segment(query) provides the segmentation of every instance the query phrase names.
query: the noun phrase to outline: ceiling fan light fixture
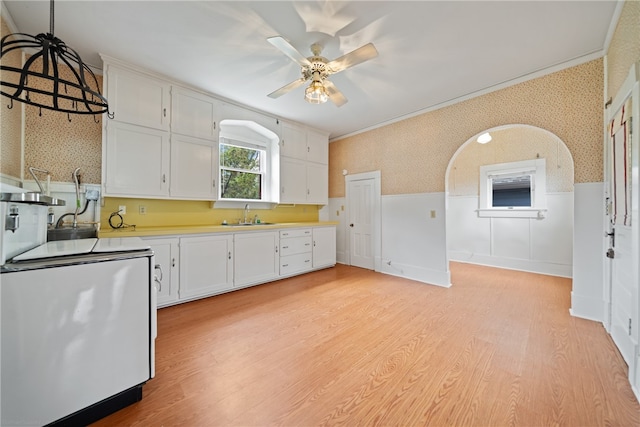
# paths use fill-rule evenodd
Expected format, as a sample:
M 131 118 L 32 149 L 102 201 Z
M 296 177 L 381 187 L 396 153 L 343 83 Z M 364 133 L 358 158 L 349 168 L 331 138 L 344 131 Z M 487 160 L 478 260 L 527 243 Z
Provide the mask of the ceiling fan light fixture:
M 34 36 L 21 33 L 12 33 L 1 38 L 0 60 L 14 50 L 37 50 L 25 62 L 21 69 L 4 64 L 0 66 L 2 73 L 0 80 L 0 93 L 10 98 L 37 107 L 74 114 L 89 114 L 96 115 L 108 112 L 108 103 L 106 98 L 101 95 L 97 79 L 93 72 L 81 59 L 78 53 L 69 47 L 61 40 L 54 36 L 54 1 L 50 0 L 50 32 Z
M 305 90 L 305 100 L 312 104 L 320 104 L 325 103 L 328 99 L 328 95 L 324 86 L 321 81 L 314 80 Z

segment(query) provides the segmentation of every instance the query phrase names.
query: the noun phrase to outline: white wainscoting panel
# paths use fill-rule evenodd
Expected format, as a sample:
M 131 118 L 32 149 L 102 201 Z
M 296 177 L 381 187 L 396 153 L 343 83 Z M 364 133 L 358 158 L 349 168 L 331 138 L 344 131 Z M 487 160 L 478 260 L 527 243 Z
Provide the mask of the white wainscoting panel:
M 547 193 L 547 211 L 544 218 L 478 218 L 476 210 L 478 206 L 477 196 L 448 197 L 447 236 L 450 260 L 566 277 L 572 277 L 573 215 L 573 193 Z
M 450 276 L 446 252 L 445 199 L 444 193 L 422 193 L 415 194 L 383 196 L 381 200 L 381 232 L 382 246 L 380 263 L 382 272 L 440 286 L 450 287 Z
M 346 223 L 347 219 L 345 213 L 346 211 L 342 209 L 345 206 L 346 200 L 343 196 L 339 198 L 330 198 L 327 205 L 322 208 L 321 212 L 326 209 L 326 218 L 322 215 L 320 216 L 321 220 L 335 221 L 339 221 L 339 223 L 336 227 L 336 259 L 337 263 L 348 264 L 348 257 L 346 251 Z

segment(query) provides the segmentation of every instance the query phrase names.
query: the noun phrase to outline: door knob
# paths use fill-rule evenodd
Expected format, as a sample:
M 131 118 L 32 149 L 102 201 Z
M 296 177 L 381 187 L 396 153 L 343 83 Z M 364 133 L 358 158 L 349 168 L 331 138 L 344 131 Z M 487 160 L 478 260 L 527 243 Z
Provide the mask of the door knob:
M 349 226 L 353 228 L 354 226 L 354 225 L 352 222 Z

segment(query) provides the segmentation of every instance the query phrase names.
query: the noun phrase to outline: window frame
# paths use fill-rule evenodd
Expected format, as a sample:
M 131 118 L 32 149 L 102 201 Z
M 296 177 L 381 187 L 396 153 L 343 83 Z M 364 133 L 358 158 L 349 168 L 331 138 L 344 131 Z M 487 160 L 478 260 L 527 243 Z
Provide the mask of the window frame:
M 536 218 L 544 218 L 547 210 L 546 201 L 546 162 L 544 158 L 538 159 L 480 166 L 479 193 L 479 204 L 477 212 L 479 217 L 505 217 Z M 493 180 L 501 178 L 531 175 L 531 206 L 507 206 L 493 207 Z
M 218 200 L 225 201 L 231 201 L 254 202 L 267 201 L 264 195 L 269 194 L 265 191 L 268 187 L 268 174 L 269 170 L 268 153 L 268 146 L 252 142 L 246 142 L 224 137 L 220 139 L 218 146 L 218 177 L 220 184 L 218 190 Z M 255 199 L 223 197 L 223 177 L 222 175 L 224 171 L 229 171 L 240 172 L 258 175 L 260 178 L 260 198 Z M 260 168 L 258 172 L 237 168 L 226 167 L 222 165 L 222 161 L 223 157 L 221 152 L 223 146 L 234 147 L 258 151 L 260 158 Z

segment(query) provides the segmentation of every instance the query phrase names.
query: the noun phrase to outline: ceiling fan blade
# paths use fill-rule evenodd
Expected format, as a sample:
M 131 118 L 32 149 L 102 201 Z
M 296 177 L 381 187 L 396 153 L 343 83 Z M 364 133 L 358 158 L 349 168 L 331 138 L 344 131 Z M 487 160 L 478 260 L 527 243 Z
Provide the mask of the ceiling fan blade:
M 279 97 L 298 87 L 302 85 L 306 82 L 306 78 L 301 78 L 299 79 L 294 81 L 269 94 L 268 97 L 274 98 L 274 99 Z
M 336 73 L 378 56 L 378 51 L 372 43 L 369 43 L 361 47 L 332 61 L 327 64 L 332 73 Z
M 330 99 L 338 108 L 348 102 L 347 98 L 343 95 L 331 81 L 326 79 L 322 82 Z
M 280 50 L 294 61 L 303 67 L 307 67 L 311 66 L 310 61 L 299 52 L 286 40 L 283 37 L 277 36 L 266 39 L 268 40 L 271 44 Z

